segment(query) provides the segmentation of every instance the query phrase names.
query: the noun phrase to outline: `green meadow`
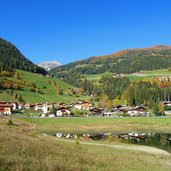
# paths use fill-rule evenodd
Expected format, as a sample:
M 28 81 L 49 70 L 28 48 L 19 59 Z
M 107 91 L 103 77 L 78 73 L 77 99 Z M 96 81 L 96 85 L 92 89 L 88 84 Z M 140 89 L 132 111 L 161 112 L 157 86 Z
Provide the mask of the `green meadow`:
M 162 70 L 157 70 L 145 71 L 143 75 L 136 75 L 130 74 L 126 75 L 128 74 L 124 75 L 130 79 L 130 81 L 134 81 L 142 79 L 144 79 L 148 80 L 153 79 L 157 77 L 169 77 L 171 76 L 171 72 L 169 71 L 167 70 L 169 69 L 160 69 Z M 96 74 L 92 75 L 88 74 L 84 76 L 89 80 L 91 80 L 97 82 L 99 81 L 103 74 Z
M 96 81 L 96 82 L 100 80 L 103 74 L 87 74 L 86 73 L 85 78 L 89 80 Z
M 27 72 L 18 70 L 19 74 L 20 73 L 22 81 L 23 80 L 25 80 L 30 83 L 35 83 L 37 88 L 39 88 L 39 89 L 41 93 L 37 93 L 29 90 L 28 87 L 22 87 L 22 90 L 15 90 L 15 91 L 18 95 L 22 95 L 22 97 L 25 101 L 26 102 L 34 103 L 37 102 L 58 102 L 56 103 L 63 102 L 74 102 L 78 100 L 79 99 L 89 99 L 89 97 L 88 96 L 84 96 L 80 94 L 69 96 L 67 93 L 67 92 L 69 88 L 73 88 L 76 90 L 78 90 L 78 88 L 74 88 L 73 86 L 66 83 L 56 78 L 51 77 L 47 77 L 37 74 Z M 3 93 L 0 93 L 0 100 L 9 101 L 16 101 L 15 99 L 6 93 L 6 91 L 3 91 Z M 52 82 L 55 81 L 59 87 L 63 90 L 63 94 L 61 95 L 60 96 L 57 92 L 57 89 L 52 86 Z M 15 79 L 13 78 L 9 78 L 13 80 Z
M 4 91 L 0 93 L 0 101 L 16 101 L 15 98 L 14 98 L 6 93 L 6 91 Z
M 159 132 L 168 133 L 170 132 L 171 124 L 171 117 L 160 118 L 109 118 L 87 117 L 76 117 L 78 118 L 71 117 L 67 118 L 63 117 L 65 118 L 27 118 L 21 119 L 32 124 L 36 125 L 38 129 L 36 130 L 40 133 L 47 133 L 52 134 L 58 132 L 66 132 L 66 133 L 70 132 L 74 133 L 89 132 L 116 132 L 120 133 L 129 132 Z
M 126 76 L 132 81 L 134 81 L 142 79 L 150 80 L 155 78 L 158 77 L 166 77 L 166 78 L 171 76 L 171 72 L 169 71 L 167 70 L 169 69 L 164 69 L 160 70 L 157 70 L 145 71 L 143 75 L 134 75 L 130 74 Z

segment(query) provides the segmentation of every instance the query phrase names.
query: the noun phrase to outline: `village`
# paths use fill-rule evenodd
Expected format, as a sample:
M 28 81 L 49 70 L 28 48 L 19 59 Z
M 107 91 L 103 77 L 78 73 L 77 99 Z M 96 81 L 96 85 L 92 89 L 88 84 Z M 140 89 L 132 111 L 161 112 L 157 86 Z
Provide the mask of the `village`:
M 10 115 L 18 113 L 22 114 L 23 113 L 27 110 L 35 111 L 40 112 L 39 117 L 43 118 L 46 117 L 74 117 L 85 117 L 89 116 L 100 117 L 151 117 L 151 112 L 147 110 L 147 108 L 142 105 L 138 106 L 119 105 L 115 105 L 109 110 L 108 110 L 104 108 L 99 108 L 94 105 L 91 101 L 79 100 L 76 103 L 68 104 L 64 102 L 59 103 L 59 104 L 55 103 L 51 103 L 45 102 L 32 104 L 30 103 L 23 104 L 15 102 L 8 102 L 0 101 L 0 116 L 6 115 Z M 169 107 L 171 106 L 171 102 L 169 101 L 166 101 L 162 102 L 163 107 L 167 106 Z

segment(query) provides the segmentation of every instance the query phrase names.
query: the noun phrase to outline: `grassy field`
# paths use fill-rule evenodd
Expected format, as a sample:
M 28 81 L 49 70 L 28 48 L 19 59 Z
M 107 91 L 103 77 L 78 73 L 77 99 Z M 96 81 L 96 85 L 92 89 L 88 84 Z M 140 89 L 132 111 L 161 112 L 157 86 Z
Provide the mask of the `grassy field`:
M 170 76 L 171 74 L 170 70 L 169 72 L 168 69 L 163 69 L 161 70 L 157 70 L 147 71 L 146 70 L 145 75 L 156 76 L 156 75 L 159 76 L 164 76 L 162 75 L 166 76 Z
M 4 91 L 1 93 L 0 94 L 0 100 L 3 101 L 16 101 L 13 97 L 9 95 Z
M 148 71 L 144 72 L 143 76 L 135 75 L 127 75 L 127 76 L 131 81 L 135 81 L 140 79 L 144 79 L 148 80 L 153 79 L 157 77 L 166 77 L 166 78 L 171 76 L 171 72 L 166 69 L 161 69 L 163 70 L 156 70 Z
M 23 120 L 36 125 L 38 129 L 37 129 L 39 133 L 45 133 L 52 134 L 58 132 L 69 132 L 73 133 L 88 132 L 122 132 L 120 133 L 127 132 L 159 132 L 168 133 L 170 132 L 171 124 L 171 117 L 165 118 L 91 118 L 93 117 L 85 118 L 76 118 L 70 117 L 72 118 L 24 118 Z
M 84 99 L 86 99 L 90 97 L 86 96 L 79 95 L 79 97 L 73 96 L 69 96 L 67 93 L 68 88 L 73 88 L 76 90 L 78 90 L 78 88 L 74 88 L 73 86 L 66 83 L 56 78 L 51 78 L 47 77 L 37 74 L 27 72 L 18 70 L 21 76 L 21 79 L 31 83 L 35 83 L 38 88 L 40 89 L 41 93 L 39 94 L 35 92 L 30 91 L 27 87 L 25 87 L 21 90 L 15 90 L 16 93 L 22 96 L 25 101 L 25 102 L 29 102 L 33 103 L 38 102 L 74 102 L 78 100 L 79 98 Z M 7 94 L 5 90 L 4 92 L 0 94 L 0 100 L 9 101 L 17 101 Z M 63 89 L 64 94 L 62 95 L 58 95 L 57 90 L 57 89 L 52 86 L 52 81 L 54 81 L 59 85 L 61 89 Z
M 85 77 L 87 80 L 90 80 L 98 82 L 101 78 L 103 74 L 86 74 Z
M 60 142 L 55 140 L 55 138 L 49 138 L 49 136 L 36 136 L 37 129 L 36 125 L 25 122 L 20 121 L 16 119 L 13 119 L 13 125 L 9 126 L 7 124 L 8 119 L 4 118 L 0 118 L 0 170 L 5 171 L 9 171 L 13 170 L 18 171 L 28 170 L 33 171 L 33 170 L 46 171 L 64 170 L 76 171 L 74 170 L 81 171 L 107 171 L 105 170 L 112 171 L 138 171 L 136 170 L 147 171 L 145 170 L 151 171 L 155 170 L 158 171 L 166 171 L 171 169 L 171 156 L 169 155 L 151 154 L 143 152 L 139 152 L 135 150 L 130 150 L 113 148 L 100 146 L 90 145 L 83 145 L 78 142 L 74 143 Z
M 87 80 L 96 81 L 94 82 L 99 82 L 99 81 L 103 75 L 109 74 L 113 74 L 110 72 L 104 72 L 106 73 L 98 74 L 86 74 L 85 77 Z
M 143 76 L 138 75 L 134 75 L 130 74 L 131 75 L 124 75 L 127 77 L 132 81 L 135 81 L 141 79 L 148 79 L 146 80 L 154 79 L 156 77 L 169 77 L 171 76 L 171 72 L 169 71 L 167 70 L 169 69 L 164 69 L 160 70 L 155 70 L 149 71 L 145 71 Z M 102 76 L 104 74 L 100 74 L 88 75 L 88 74 L 84 76 L 89 80 L 95 81 L 98 82 Z

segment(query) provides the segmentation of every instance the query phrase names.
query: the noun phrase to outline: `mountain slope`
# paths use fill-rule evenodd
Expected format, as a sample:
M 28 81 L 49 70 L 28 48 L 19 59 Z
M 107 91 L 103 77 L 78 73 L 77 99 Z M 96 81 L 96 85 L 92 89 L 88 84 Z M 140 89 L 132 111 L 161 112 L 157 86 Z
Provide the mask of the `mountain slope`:
M 57 61 L 44 61 L 46 62 L 42 62 L 37 65 L 41 67 L 42 67 L 48 71 L 57 67 L 61 66 L 62 64 Z
M 84 96 L 80 90 L 81 89 L 76 88 L 71 85 L 56 78 L 48 77 L 38 74 L 24 71 L 20 70 L 17 70 L 17 73 L 19 73 L 20 77 L 19 79 L 13 78 L 0 78 L 0 101 L 19 101 L 17 100 L 19 99 L 15 98 L 17 93 L 17 97 L 22 96 L 24 102 L 34 103 L 39 102 L 69 102 L 75 102 L 79 99 L 84 99 L 91 98 L 88 96 Z M 13 85 L 6 88 L 1 88 L 1 79 L 3 79 L 4 85 L 10 84 L 11 83 Z M 73 89 L 77 93 L 71 93 Z
M 154 46 L 149 48 L 145 48 L 129 49 L 123 50 L 118 52 L 103 56 L 93 57 L 83 60 L 82 60 L 67 64 L 52 70 L 51 73 L 60 77 L 64 77 L 68 71 L 69 72 L 74 73 L 74 72 L 84 74 L 100 74 L 105 72 L 122 73 L 131 73 L 136 72 L 142 70 L 147 70 L 162 69 L 167 68 L 171 66 L 171 46 L 159 45 L 158 46 Z
M 19 69 L 31 72 L 44 74 L 47 72 L 44 69 L 34 64 L 21 54 L 21 52 L 11 43 L 1 38 L 0 39 L 0 70 L 6 70 Z

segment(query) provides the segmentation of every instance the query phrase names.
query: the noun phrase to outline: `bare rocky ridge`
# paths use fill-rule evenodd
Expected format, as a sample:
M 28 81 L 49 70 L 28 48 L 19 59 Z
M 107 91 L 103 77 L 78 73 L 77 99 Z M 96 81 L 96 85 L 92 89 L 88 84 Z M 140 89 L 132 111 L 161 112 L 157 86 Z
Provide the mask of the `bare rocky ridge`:
M 42 62 L 37 65 L 41 67 L 42 67 L 48 71 L 57 67 L 61 66 L 62 64 L 60 62 L 56 61 L 44 61 L 46 62 Z

